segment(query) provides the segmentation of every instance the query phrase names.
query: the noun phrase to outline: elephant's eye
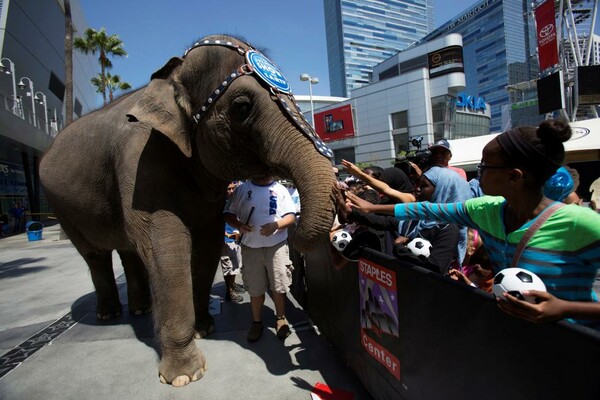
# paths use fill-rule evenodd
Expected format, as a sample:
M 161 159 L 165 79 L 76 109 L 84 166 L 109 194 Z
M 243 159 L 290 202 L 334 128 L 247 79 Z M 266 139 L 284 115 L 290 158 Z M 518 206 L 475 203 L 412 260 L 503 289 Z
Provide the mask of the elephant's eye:
M 231 118 L 238 122 L 242 122 L 249 116 L 251 109 L 251 102 L 249 98 L 245 96 L 241 96 L 236 98 L 233 102 L 231 110 Z

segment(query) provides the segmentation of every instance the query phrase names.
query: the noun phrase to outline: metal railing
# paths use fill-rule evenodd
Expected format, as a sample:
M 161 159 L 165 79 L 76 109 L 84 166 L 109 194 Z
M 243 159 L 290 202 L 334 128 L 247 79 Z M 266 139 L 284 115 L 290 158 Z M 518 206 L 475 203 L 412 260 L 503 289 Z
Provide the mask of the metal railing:
M 13 114 L 17 117 L 27 122 L 31 125 L 48 135 L 54 138 L 62 128 L 62 122 L 55 117 L 46 119 L 42 116 L 36 115 L 34 121 L 32 110 L 23 104 L 23 100 L 20 96 L 15 101 L 11 96 L 7 96 L 3 93 L 0 93 L 0 98 L 2 98 L 4 103 L 5 109 Z M 45 109 L 46 113 L 49 110 Z

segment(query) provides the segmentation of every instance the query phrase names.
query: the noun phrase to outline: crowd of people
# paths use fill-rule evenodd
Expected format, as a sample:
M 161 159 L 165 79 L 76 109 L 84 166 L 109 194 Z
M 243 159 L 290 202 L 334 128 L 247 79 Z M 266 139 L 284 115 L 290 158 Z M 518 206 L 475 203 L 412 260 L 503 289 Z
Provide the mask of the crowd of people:
M 402 246 L 415 237 L 426 238 L 432 244 L 431 254 L 422 266 L 449 277 L 491 292 L 493 276 L 502 269 L 515 266 L 529 270 L 539 276 L 545 283 L 548 292 L 531 291 L 527 294 L 536 298 L 536 303 L 526 302 L 506 292 L 497 304 L 507 314 L 537 322 L 565 319 L 600 329 L 600 306 L 594 287 L 600 265 L 600 214 L 588 207 L 580 207 L 581 201 L 576 193 L 577 172 L 563 165 L 565 157 L 563 142 L 571 137 L 571 129 L 566 121 L 550 120 L 541 123 L 539 127 L 520 127 L 500 134 L 484 147 L 477 178 L 467 182 L 465 171 L 450 168 L 451 150 L 447 141 L 442 140 L 429 147 L 432 155 L 422 166 L 406 161 L 414 174 L 415 192 L 395 193 L 382 174 L 374 178 L 385 182 L 375 182 L 372 175 L 347 161 L 342 162 L 347 172 L 361 181 L 367 189 L 357 192 L 354 181 L 341 184 L 344 197 L 339 199 L 340 219 L 343 223 L 356 223 L 394 233 L 393 244 L 385 249 L 400 259 L 406 255 Z M 372 188 L 380 195 L 368 200 L 363 194 Z M 537 231 L 527 232 L 535 224 Z M 557 208 L 556 203 L 567 204 Z M 333 230 L 343 228 L 342 223 Z
M 562 143 L 571 137 L 569 124 L 560 120 L 543 121 L 539 127 L 520 127 L 500 134 L 485 146 L 477 176 L 469 180 L 465 171 L 449 165 L 452 155 L 449 142 L 442 139 L 429 146 L 426 157 L 400 160 L 392 167 L 369 166 L 362 169 L 345 159 L 341 164 L 348 177 L 344 180 L 338 179 L 338 213 L 329 238 L 344 230 L 354 238 L 344 250 L 332 245 L 330 253 L 334 268 L 341 269 L 351 261 L 357 261 L 361 246 L 366 246 L 485 291 L 492 292 L 493 278 L 502 269 L 515 266 L 532 271 L 544 281 L 548 292 L 532 291 L 526 295 L 535 297 L 536 303 L 527 302 L 505 292 L 497 305 L 508 314 L 535 322 L 554 321 L 563 319 L 600 329 L 600 304 L 594 288 L 600 265 L 600 216 L 595 209 L 579 206 L 583 203 L 576 192 L 579 182 L 577 171 L 564 165 L 565 151 Z M 263 331 L 262 309 L 267 291 L 271 291 L 275 306 L 276 336 L 283 340 L 291 333 L 285 314 L 285 299 L 290 287 L 293 267 L 287 244 L 287 228 L 293 225 L 300 210 L 298 191 L 288 181 L 277 182 L 272 175 L 243 182 L 232 182 L 228 189 L 228 199 L 225 209 L 225 238 L 221 262 L 226 288 L 226 301 L 243 302 L 242 294 L 246 289 L 250 296 L 252 322 L 247 337 L 248 342 L 259 341 Z M 416 239 L 423 239 L 432 245 L 426 258 L 413 255 L 406 245 Z M 241 270 L 244 286 L 236 284 L 234 280 Z

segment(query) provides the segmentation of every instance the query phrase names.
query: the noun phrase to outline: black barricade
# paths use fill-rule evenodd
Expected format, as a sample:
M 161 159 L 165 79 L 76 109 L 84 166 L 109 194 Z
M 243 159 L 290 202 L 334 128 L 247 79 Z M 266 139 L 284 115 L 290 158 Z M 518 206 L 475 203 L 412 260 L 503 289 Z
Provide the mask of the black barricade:
M 498 309 L 491 295 L 369 249 L 363 249 L 360 261 L 349 263 L 343 270 L 335 270 L 331 264 L 329 243 L 324 243 L 305 255 L 306 309 L 311 318 L 376 399 L 600 399 L 600 333 L 584 327 L 564 322 L 545 324 L 533 324 L 507 315 Z

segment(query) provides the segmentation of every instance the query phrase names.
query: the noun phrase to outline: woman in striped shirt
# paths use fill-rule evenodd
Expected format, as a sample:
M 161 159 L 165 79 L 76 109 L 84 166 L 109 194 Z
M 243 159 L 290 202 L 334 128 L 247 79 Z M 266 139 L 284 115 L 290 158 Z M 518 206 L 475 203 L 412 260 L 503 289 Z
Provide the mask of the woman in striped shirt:
M 388 213 L 401 220 L 410 219 L 423 219 L 449 222 L 477 229 L 481 236 L 495 273 L 509 266 L 522 237 L 542 212 L 555 202 L 543 196 L 543 185 L 563 163 L 565 155 L 563 143 L 571 137 L 571 130 L 567 122 L 560 120 L 549 120 L 541 123 L 539 127 L 520 127 L 502 133 L 488 143 L 483 150 L 482 161 L 478 166 L 481 187 L 486 196 L 451 204 L 417 203 L 389 205 L 372 205 L 352 196 L 348 196 L 354 207 L 364 212 Z M 537 304 L 530 304 L 504 292 L 504 301 L 498 301 L 499 307 L 509 314 L 535 322 L 553 321 L 565 318 L 600 330 L 600 304 L 592 288 L 600 263 L 600 215 L 589 209 L 573 205 L 567 205 L 554 212 L 531 238 L 519 261 L 519 267 L 532 271 L 544 281 L 548 292 L 531 291 L 529 295 L 537 296 Z

